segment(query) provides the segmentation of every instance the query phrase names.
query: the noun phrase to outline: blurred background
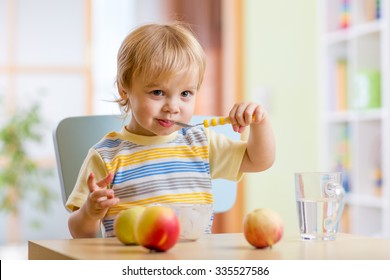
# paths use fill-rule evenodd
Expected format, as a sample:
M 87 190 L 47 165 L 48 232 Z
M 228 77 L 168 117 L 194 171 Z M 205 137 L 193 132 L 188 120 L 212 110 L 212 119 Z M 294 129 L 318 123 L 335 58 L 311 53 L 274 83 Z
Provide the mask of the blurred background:
M 154 22 L 162 23 L 177 20 L 189 22 L 207 53 L 207 71 L 196 108 L 196 115 L 226 115 L 234 102 L 246 100 L 260 103 L 269 111 L 276 138 L 277 155 L 275 165 L 265 172 L 247 175 L 239 184 L 236 206 L 227 213 L 217 215 L 213 232 L 241 232 L 243 215 L 256 208 L 272 208 L 280 213 L 284 221 L 286 234 L 298 232 L 294 187 L 294 172 L 305 171 L 340 170 L 348 180 L 344 184 L 349 196 L 341 231 L 384 237 L 390 237 L 389 191 L 382 170 L 386 170 L 390 158 L 386 140 L 389 136 L 387 95 L 389 90 L 386 82 L 380 79 L 381 73 L 389 71 L 388 1 L 362 0 L 285 1 L 245 0 L 0 0 L 0 142 L 0 199 L 0 258 L 27 258 L 27 240 L 70 238 L 67 226 L 68 213 L 62 201 L 52 138 L 53 129 L 61 119 L 71 116 L 109 114 L 119 114 L 117 105 L 111 102 L 116 96 L 115 83 L 117 51 L 123 38 L 139 24 Z M 356 91 L 362 101 L 353 107 L 351 101 L 356 100 Z M 22 146 L 26 153 L 19 154 Z M 359 186 L 359 182 L 364 182 L 364 188 Z M 21 146 L 10 145 L 21 142 Z

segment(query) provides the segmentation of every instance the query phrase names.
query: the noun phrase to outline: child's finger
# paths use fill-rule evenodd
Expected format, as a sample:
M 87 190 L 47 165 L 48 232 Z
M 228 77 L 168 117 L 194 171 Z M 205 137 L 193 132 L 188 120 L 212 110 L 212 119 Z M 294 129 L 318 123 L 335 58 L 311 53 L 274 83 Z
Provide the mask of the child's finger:
M 114 192 L 112 189 L 98 189 L 100 190 L 96 190 L 90 194 L 90 199 L 97 202 L 101 202 L 106 200 L 111 199 L 115 197 Z
M 237 106 L 234 106 L 231 110 L 229 114 L 230 121 L 233 129 L 233 131 L 237 132 L 239 131 L 239 127 L 240 127 L 235 117 L 236 116 Z
M 100 181 L 96 183 L 100 188 L 105 187 L 107 187 L 107 185 L 110 185 L 113 179 L 114 174 L 110 172 L 109 174 Z
M 260 106 L 254 103 L 251 103 L 247 105 L 243 114 L 244 114 L 244 120 L 246 125 L 250 125 L 252 123 L 256 120 L 256 112 L 257 110 Z
M 87 183 L 89 191 L 92 192 L 96 190 L 95 177 L 93 172 L 92 171 L 88 177 L 87 182 Z
M 266 111 L 260 106 L 256 108 L 254 116 L 255 116 L 254 122 L 257 123 L 261 123 L 265 117 L 266 115 Z
M 119 198 L 115 197 L 114 198 L 102 200 L 99 203 L 99 205 L 101 209 L 105 209 L 115 205 L 119 203 Z
M 238 125 L 242 126 L 246 125 L 245 118 L 244 114 L 245 114 L 247 104 L 243 103 L 239 105 L 236 110 L 235 113 L 234 117 Z
M 246 127 L 244 126 L 240 126 L 237 132 L 239 133 L 243 133 L 244 132 Z
M 238 132 L 240 126 L 239 125 L 235 119 L 231 119 L 230 122 L 233 129 L 233 131 Z

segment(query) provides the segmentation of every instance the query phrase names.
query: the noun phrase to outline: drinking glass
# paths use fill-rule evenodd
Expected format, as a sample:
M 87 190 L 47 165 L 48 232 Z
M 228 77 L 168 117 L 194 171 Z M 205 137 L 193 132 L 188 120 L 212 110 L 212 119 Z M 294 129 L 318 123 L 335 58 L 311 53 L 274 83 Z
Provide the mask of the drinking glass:
M 344 206 L 345 193 L 341 183 L 341 173 L 337 172 L 303 172 L 301 173 L 295 173 L 295 179 L 296 201 L 301 239 L 306 240 L 335 240 L 338 231 L 338 227 L 342 214 Z

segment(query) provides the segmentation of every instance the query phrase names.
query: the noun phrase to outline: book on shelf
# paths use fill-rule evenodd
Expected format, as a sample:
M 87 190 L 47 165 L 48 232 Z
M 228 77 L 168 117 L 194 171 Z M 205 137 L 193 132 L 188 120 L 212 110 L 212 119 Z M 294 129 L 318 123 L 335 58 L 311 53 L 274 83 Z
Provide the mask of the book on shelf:
M 381 1 L 379 0 L 364 0 L 362 9 L 363 15 L 363 19 L 366 21 L 371 21 L 382 18 L 381 17 Z
M 332 148 L 334 157 L 332 162 L 333 166 L 333 170 L 342 173 L 342 184 L 346 192 L 349 192 L 351 187 L 350 184 L 350 151 L 350 130 L 349 126 L 344 124 L 344 125 L 339 126 L 332 128 L 334 129 L 333 133 L 334 137 L 333 147 Z
M 382 0 L 362 0 L 359 5 L 355 5 L 358 3 L 356 1 L 351 3 L 351 0 L 340 0 L 339 9 L 339 28 L 344 29 L 351 27 L 351 23 L 367 22 L 376 20 L 381 18 L 382 12 Z M 354 19 L 351 20 L 351 10 L 359 11 L 354 13 Z M 355 7 L 351 7 L 352 4 Z
M 336 61 L 335 70 L 335 110 L 338 111 L 343 111 L 347 110 L 348 106 L 347 89 L 347 60 L 343 59 L 340 59 Z
M 376 1 L 375 13 L 376 19 L 380 19 L 382 14 L 382 9 L 381 11 L 382 7 L 381 3 L 382 1 L 380 0 L 376 0 L 375 3 Z
M 361 70 L 356 73 L 353 78 L 353 90 L 351 94 L 351 103 L 353 109 L 372 109 L 381 107 L 381 76 L 379 70 L 372 70 L 368 69 L 366 70 Z
M 372 159 L 372 172 L 371 170 L 374 192 L 375 196 L 382 196 L 383 182 L 383 173 L 381 161 L 381 155 L 383 151 L 382 146 L 381 133 L 378 132 L 375 136 L 374 140 L 372 143 L 371 154 L 370 152 Z
M 349 208 L 351 207 L 347 204 L 345 204 L 344 207 L 341 219 L 339 225 L 339 232 L 350 233 L 351 231 L 351 224 L 350 210 Z
M 374 171 L 374 179 L 375 195 L 378 196 L 382 196 L 382 171 L 380 167 L 376 167 Z
M 340 6 L 339 23 L 340 28 L 344 29 L 349 27 L 350 26 L 351 16 L 351 5 L 350 0 L 341 0 Z

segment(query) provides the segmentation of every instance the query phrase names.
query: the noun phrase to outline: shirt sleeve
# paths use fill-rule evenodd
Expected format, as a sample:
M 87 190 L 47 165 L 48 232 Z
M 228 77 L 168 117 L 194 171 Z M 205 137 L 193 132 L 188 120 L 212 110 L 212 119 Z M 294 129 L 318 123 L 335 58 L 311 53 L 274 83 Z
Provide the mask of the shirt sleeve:
M 246 141 L 237 140 L 233 140 L 225 135 L 217 133 L 214 131 L 206 128 L 205 131 L 207 137 L 209 141 L 209 152 L 210 170 L 210 174 L 212 179 L 216 179 L 220 178 L 235 181 L 241 180 L 243 173 L 239 171 L 242 161 L 244 155 L 246 151 L 247 143 Z
M 95 176 L 95 182 L 99 181 L 106 176 L 108 172 L 105 166 L 104 162 L 101 157 L 96 151 L 96 150 L 91 148 L 88 153 L 83 163 L 78 176 L 75 186 L 68 199 L 66 203 L 66 207 L 71 211 L 74 211 L 80 208 L 86 200 L 89 194 L 89 191 L 87 183 L 88 177 L 91 172 L 93 172 Z

